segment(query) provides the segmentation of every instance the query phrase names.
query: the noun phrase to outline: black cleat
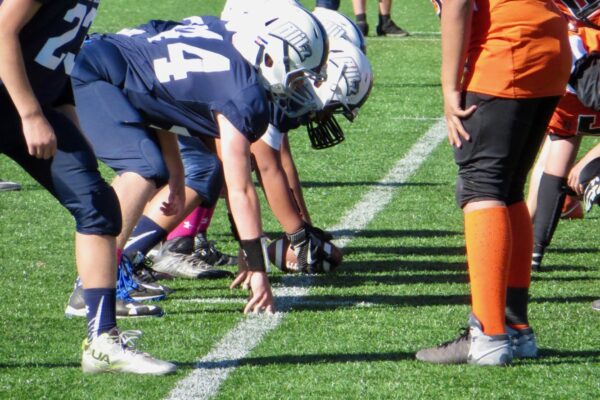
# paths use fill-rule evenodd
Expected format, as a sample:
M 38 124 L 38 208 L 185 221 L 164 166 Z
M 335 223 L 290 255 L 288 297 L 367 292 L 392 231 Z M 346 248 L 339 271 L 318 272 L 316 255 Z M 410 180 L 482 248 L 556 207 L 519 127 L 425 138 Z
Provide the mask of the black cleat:
M 376 28 L 377 36 L 385 36 L 404 37 L 409 36 L 409 33 L 395 24 L 393 20 L 389 19 L 385 22 L 381 22 Z

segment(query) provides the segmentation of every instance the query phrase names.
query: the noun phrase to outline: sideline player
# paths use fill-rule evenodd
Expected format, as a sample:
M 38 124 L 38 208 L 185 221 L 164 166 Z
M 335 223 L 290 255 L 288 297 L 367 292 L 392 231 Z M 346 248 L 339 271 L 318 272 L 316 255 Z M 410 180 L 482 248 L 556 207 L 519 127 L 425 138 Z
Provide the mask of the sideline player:
M 119 332 L 116 325 L 115 312 L 115 236 L 121 231 L 121 220 L 118 200 L 114 192 L 101 178 L 92 149 L 73 123 L 57 109 L 72 103 L 72 94 L 67 75 L 73 66 L 73 60 L 96 14 L 98 1 L 71 0 L 59 2 L 24 0 L 4 0 L 0 5 L 0 103 L 3 118 L 0 128 L 0 151 L 13 159 L 67 208 L 76 221 L 75 247 L 77 268 L 83 282 L 85 302 L 87 306 L 88 334 L 83 346 L 82 367 L 84 372 L 92 373 L 110 371 L 150 374 L 165 374 L 175 371 L 175 365 L 155 359 L 147 354 L 136 351 L 130 341 L 140 333 L 136 331 Z
M 574 163 L 583 135 L 600 135 L 600 128 L 596 127 L 600 119 L 600 105 L 597 101 L 597 90 L 593 89 L 597 84 L 598 75 L 589 69 L 600 68 L 597 53 L 600 49 L 600 31 L 597 25 L 600 3 L 593 3 L 581 12 L 578 6 L 557 0 L 556 2 L 565 16 L 569 19 L 569 35 L 573 60 L 573 66 L 566 94 L 561 99 L 553 115 L 547 130 L 547 138 L 534 170 L 544 170 L 540 178 L 532 176 L 529 187 L 528 204 L 534 227 L 534 246 L 531 264 L 532 270 L 540 270 L 545 250 L 550 244 L 559 220 L 568 189 L 567 178 Z
M 475 1 L 469 0 L 445 1 L 441 14 L 442 60 L 441 77 L 448 136 L 459 169 L 456 189 L 457 201 L 463 212 L 468 266 L 471 285 L 472 310 L 467 331 L 456 340 L 416 353 L 417 360 L 435 363 L 469 363 L 479 365 L 506 365 L 515 357 L 536 357 L 537 347 L 527 316 L 528 290 L 530 283 L 530 259 L 533 243 L 532 226 L 524 199 L 523 190 L 527 175 L 534 161 L 547 125 L 567 82 L 571 63 L 566 21 L 551 1 L 520 0 L 518 14 L 512 1 L 504 0 Z
M 261 238 L 262 232 L 257 196 L 250 178 L 249 147 L 267 129 L 269 106 L 265 86 L 273 100 L 292 108 L 301 100 L 310 101 L 297 93 L 295 87 L 304 82 L 304 74 L 316 75 L 325 60 L 326 37 L 310 15 L 296 6 L 272 10 L 281 12 L 276 17 L 257 25 L 253 31 L 233 36 L 231 45 L 230 34 L 216 18 L 207 18 L 215 24 L 210 25 L 199 23 L 183 25 L 168 21 L 155 21 L 124 34 L 102 35 L 88 42 L 82 50 L 73 73 L 73 84 L 81 123 L 99 158 L 118 171 L 133 171 L 145 179 L 153 179 L 164 171 L 163 162 L 156 152 L 151 127 L 211 137 L 218 131 L 217 145 L 220 149 L 229 198 L 243 248 L 251 269 L 251 285 L 253 294 L 244 311 L 273 311 L 273 300 L 267 276 Z M 134 209 L 142 209 L 149 197 L 139 196 L 143 201 L 137 202 Z M 288 31 L 290 20 L 305 30 Z M 254 40 L 261 33 L 269 42 L 258 42 Z M 131 195 L 125 190 L 124 199 Z

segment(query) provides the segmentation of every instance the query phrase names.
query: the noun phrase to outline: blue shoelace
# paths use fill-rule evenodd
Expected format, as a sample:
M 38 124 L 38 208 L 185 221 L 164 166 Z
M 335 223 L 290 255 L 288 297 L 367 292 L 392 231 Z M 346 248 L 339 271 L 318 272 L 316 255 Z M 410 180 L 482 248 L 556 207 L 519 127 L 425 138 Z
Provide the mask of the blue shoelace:
M 127 256 L 123 255 L 120 262 L 118 266 L 117 290 L 116 297 L 121 300 L 129 302 L 135 301 L 130 297 L 129 292 L 135 290 L 139 288 L 139 285 L 135 281 L 133 277 L 133 266 L 131 262 Z

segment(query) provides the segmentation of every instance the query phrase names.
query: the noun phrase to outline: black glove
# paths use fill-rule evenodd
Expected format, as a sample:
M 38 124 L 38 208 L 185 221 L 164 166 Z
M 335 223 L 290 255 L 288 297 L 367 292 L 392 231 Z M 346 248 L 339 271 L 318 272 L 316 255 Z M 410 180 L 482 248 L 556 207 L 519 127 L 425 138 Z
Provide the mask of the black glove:
M 323 242 L 312 230 L 310 226 L 306 225 L 296 232 L 287 235 L 291 246 L 297 258 L 300 271 L 311 274 L 324 273 L 323 262 L 327 260 L 328 255 L 323 249 Z M 318 232 L 323 232 L 319 230 Z

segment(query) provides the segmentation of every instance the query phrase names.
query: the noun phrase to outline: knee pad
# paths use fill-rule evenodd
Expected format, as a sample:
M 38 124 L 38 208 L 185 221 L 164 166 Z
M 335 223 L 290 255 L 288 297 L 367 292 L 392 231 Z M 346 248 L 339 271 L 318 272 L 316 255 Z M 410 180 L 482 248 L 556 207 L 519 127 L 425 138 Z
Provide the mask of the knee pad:
M 186 186 L 192 188 L 202 199 L 202 207 L 212 207 L 218 200 L 224 184 L 224 180 L 222 164 L 215 154 L 202 154 L 202 163 L 192 163 L 187 157 L 184 161 L 185 173 L 185 182 Z
M 132 171 L 138 173 L 145 178 L 153 180 L 155 183 L 157 188 L 162 186 L 168 183 L 169 173 L 161 153 L 159 146 L 151 139 L 144 139 L 139 142 L 139 147 L 141 158 L 146 163 L 145 167 Z
M 113 189 L 106 182 L 90 193 L 80 197 L 80 203 L 74 206 L 70 204 L 65 205 L 74 217 L 76 221 L 76 229 L 78 233 L 87 234 L 117 236 L 121 232 L 122 224 L 122 220 L 120 207 L 118 199 Z

